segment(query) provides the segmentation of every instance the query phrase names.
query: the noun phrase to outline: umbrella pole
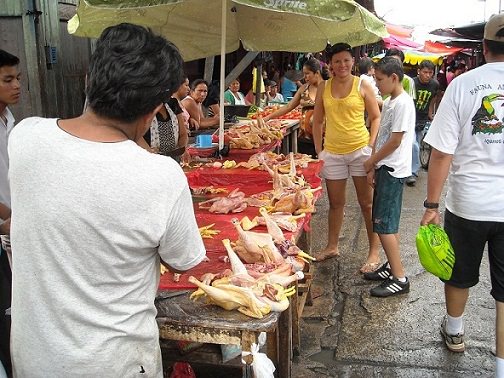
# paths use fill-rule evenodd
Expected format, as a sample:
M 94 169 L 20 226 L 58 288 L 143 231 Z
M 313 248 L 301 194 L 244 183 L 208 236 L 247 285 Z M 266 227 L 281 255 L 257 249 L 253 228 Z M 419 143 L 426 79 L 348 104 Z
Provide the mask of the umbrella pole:
M 226 16 L 227 4 L 227 0 L 222 0 L 222 10 L 221 37 L 221 48 L 220 71 L 220 97 L 219 104 L 220 102 L 219 123 L 219 155 L 222 150 L 224 146 L 224 97 L 225 75 L 225 57 L 226 53 L 225 49 L 226 45 L 226 25 L 227 21 Z

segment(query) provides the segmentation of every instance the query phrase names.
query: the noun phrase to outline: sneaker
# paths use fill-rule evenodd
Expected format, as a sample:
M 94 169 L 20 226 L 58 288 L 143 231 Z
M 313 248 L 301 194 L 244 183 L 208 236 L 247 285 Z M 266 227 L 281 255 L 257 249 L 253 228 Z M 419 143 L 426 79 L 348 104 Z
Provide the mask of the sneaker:
M 380 281 L 388 279 L 391 275 L 391 271 L 387 260 L 381 267 L 380 267 L 374 271 L 370 272 L 367 272 L 363 274 L 364 279 L 374 281 Z
M 386 297 L 399 294 L 408 293 L 410 288 L 410 284 L 408 279 L 406 277 L 406 282 L 402 282 L 391 276 L 383 282 L 378 286 L 370 290 L 371 296 L 380 297 Z
M 444 316 L 440 329 L 441 334 L 448 349 L 453 352 L 465 352 L 464 333 L 459 333 L 456 335 L 449 335 L 446 330 L 447 321 L 447 317 Z
M 414 175 L 410 175 L 412 176 L 407 177 L 405 181 L 408 186 L 415 186 L 416 182 L 416 177 Z

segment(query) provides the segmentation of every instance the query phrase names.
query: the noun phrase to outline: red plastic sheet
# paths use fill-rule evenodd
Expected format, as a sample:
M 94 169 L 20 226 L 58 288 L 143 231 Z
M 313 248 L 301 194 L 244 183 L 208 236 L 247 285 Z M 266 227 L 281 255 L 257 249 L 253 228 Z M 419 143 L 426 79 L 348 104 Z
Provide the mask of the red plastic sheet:
M 186 174 L 190 187 L 202 187 L 206 186 L 223 187 L 237 187 L 247 195 L 261 192 L 272 189 L 271 177 L 267 171 L 255 169 L 251 170 L 243 167 L 228 169 L 219 169 L 207 167 L 202 167 L 186 172 Z M 320 171 L 323 165 L 323 161 L 308 163 L 308 167 L 303 169 L 298 169 L 298 173 L 303 175 L 313 189 L 321 185 L 321 180 L 319 176 Z
M 201 263 L 197 266 L 181 275 L 179 282 L 174 282 L 172 273 L 168 272 L 160 277 L 159 290 L 175 290 L 194 289 L 195 285 L 189 283 L 188 279 L 191 275 L 199 279 L 205 273 L 218 273 L 230 268 L 230 264 L 219 261 L 219 257 L 228 255 L 222 243 L 222 239 L 238 240 L 238 233 L 230 220 L 234 218 L 240 220 L 246 215 L 252 220 L 255 216 L 259 216 L 259 207 L 247 207 L 242 213 L 218 214 L 211 213 L 206 209 L 200 209 L 198 203 L 194 203 L 195 216 L 199 228 L 214 223 L 213 230 L 220 230 L 219 234 L 210 239 L 203 239 L 209 261 Z M 272 189 L 269 175 L 266 171 L 250 170 L 244 168 L 226 169 L 215 169 L 204 167 L 186 173 L 190 187 L 210 186 L 227 188 L 229 192 L 236 188 L 242 191 L 248 196 Z M 319 186 L 321 181 L 318 175 L 322 166 L 323 162 L 309 163 L 308 168 L 300 170 L 313 188 Z M 289 239 L 294 235 L 299 236 L 303 229 L 308 230 L 312 214 L 307 214 L 304 218 L 298 219 L 298 230 L 294 233 L 284 231 L 285 237 Z M 258 226 L 251 231 L 267 233 L 266 226 Z M 315 193 L 315 200 L 323 194 L 321 190 Z M 225 194 L 207 197 L 225 196 Z

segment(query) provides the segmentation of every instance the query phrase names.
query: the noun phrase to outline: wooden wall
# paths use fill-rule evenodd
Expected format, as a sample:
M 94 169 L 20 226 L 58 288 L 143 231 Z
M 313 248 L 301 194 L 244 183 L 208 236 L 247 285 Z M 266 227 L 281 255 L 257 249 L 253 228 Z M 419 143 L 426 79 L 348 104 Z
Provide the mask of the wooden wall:
M 84 81 L 90 55 L 90 40 L 69 35 L 66 29 L 66 22 L 74 13 L 75 6 L 79 0 L 67 0 L 63 1 L 49 0 L 2 0 L 0 4 L 0 48 L 17 55 L 21 61 L 22 80 L 23 92 L 19 103 L 12 109 L 17 121 L 29 116 L 59 117 L 64 118 L 79 115 L 82 111 L 84 100 Z M 48 54 L 48 47 L 56 47 L 56 63 L 49 65 Z

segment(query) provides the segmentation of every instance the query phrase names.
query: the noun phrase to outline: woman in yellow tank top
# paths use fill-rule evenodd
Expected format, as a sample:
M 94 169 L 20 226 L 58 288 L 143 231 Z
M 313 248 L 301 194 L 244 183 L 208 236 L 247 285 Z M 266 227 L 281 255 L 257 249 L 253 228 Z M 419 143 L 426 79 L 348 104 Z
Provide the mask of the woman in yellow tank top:
M 366 180 L 366 172 L 362 163 L 369 158 L 378 131 L 380 120 L 380 111 L 372 88 L 369 83 L 362 81 L 351 73 L 354 61 L 350 44 L 339 43 L 332 46 L 329 52 L 330 65 L 334 76 L 318 86 L 314 112 L 313 137 L 316 151 L 320 159 L 324 161 L 322 175 L 325 179 L 330 204 L 329 217 L 329 231 L 327 247 L 317 256 L 317 260 L 324 260 L 339 255 L 338 242 L 344 215 L 346 181 L 351 176 L 355 187 L 358 200 L 366 225 L 369 243 L 369 252 L 361 272 L 374 270 L 379 267 L 379 252 L 380 246 L 378 236 L 373 233 L 371 217 L 372 205 L 372 190 Z M 364 118 L 364 111 L 367 111 L 370 122 L 370 132 L 367 131 Z M 323 126 L 325 120 L 325 138 L 322 144 Z

